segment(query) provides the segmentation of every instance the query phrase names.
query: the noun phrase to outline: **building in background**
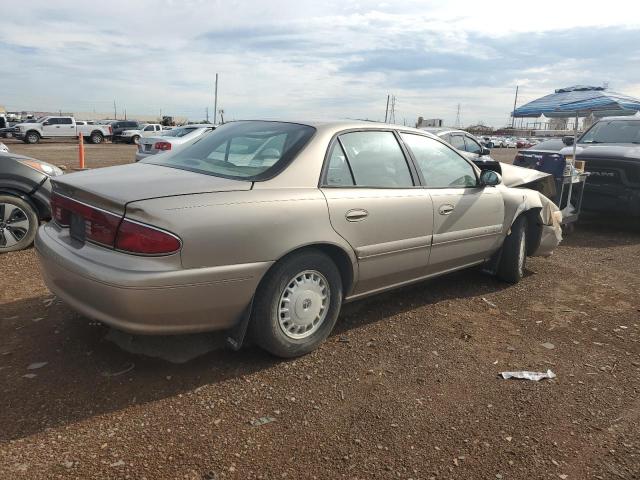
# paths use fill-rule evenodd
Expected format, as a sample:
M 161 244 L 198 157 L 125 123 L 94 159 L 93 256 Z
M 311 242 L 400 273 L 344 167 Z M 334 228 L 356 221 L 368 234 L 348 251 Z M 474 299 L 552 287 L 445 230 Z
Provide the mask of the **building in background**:
M 416 123 L 416 128 L 433 127 L 442 127 L 443 125 L 443 121 L 444 120 L 435 118 L 433 119 L 425 119 L 422 117 L 418 117 L 418 121 Z

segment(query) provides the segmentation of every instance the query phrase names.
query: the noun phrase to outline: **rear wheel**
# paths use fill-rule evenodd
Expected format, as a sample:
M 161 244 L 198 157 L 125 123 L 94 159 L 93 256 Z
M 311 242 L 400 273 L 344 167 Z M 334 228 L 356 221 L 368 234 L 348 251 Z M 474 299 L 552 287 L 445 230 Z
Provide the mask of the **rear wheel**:
M 20 198 L 8 195 L 0 195 L 0 253 L 20 250 L 28 247 L 33 243 L 39 223 L 37 214 L 31 205 Z
M 255 297 L 250 327 L 253 340 L 261 347 L 274 355 L 285 358 L 297 357 L 313 351 L 327 338 L 336 323 L 342 301 L 342 281 L 337 267 L 327 255 L 319 251 L 309 250 L 285 258 L 275 265 L 267 274 L 261 283 Z
M 90 137 L 91 143 L 95 144 L 99 144 L 103 142 L 104 138 L 104 136 L 99 132 L 93 132 Z
M 510 283 L 517 283 L 523 278 L 526 261 L 526 254 L 527 250 L 526 237 L 527 220 L 525 216 L 520 216 L 514 222 L 510 230 L 510 234 L 506 237 L 502 247 L 502 253 L 497 272 L 498 278 Z

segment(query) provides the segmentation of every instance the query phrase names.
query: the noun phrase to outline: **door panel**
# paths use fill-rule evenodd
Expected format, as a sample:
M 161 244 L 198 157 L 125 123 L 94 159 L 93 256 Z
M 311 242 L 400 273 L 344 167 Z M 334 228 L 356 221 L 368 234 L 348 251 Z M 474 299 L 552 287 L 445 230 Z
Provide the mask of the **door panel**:
M 336 232 L 346 239 L 356 252 L 359 265 L 359 278 L 354 293 L 356 295 L 418 278 L 426 275 L 433 228 L 433 206 L 428 192 L 423 189 L 323 188 L 323 192 L 327 200 L 331 223 Z
M 441 272 L 478 262 L 488 258 L 498 248 L 504 219 L 504 204 L 502 196 L 497 189 L 489 187 L 483 188 L 447 188 L 430 190 L 434 208 L 434 218 L 433 241 L 429 267 L 429 273 Z

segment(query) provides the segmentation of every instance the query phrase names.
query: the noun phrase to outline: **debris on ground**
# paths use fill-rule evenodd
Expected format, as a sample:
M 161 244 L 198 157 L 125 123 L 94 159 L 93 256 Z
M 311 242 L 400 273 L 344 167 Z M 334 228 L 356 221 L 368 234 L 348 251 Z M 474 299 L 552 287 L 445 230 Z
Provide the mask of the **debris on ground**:
M 250 421 L 250 424 L 255 427 L 264 425 L 275 421 L 275 417 L 265 416 Z
M 47 362 L 36 362 L 31 364 L 26 368 L 29 370 L 34 370 L 39 369 L 47 365 L 49 363 Z
M 497 305 L 494 303 L 488 300 L 487 298 L 483 297 L 482 296 L 482 301 L 486 303 L 488 305 L 493 308 L 497 308 Z
M 546 378 L 552 379 L 556 377 L 556 374 L 549 369 L 545 372 L 522 371 L 502 372 L 500 374 L 503 379 L 523 379 L 535 381 L 539 381 Z
M 112 372 L 103 372 L 102 375 L 106 377 L 116 377 L 124 374 L 134 369 L 135 365 L 136 364 L 132 363 L 129 366 L 124 369 L 120 371 L 111 373 Z
M 543 347 L 550 350 L 555 348 L 555 346 L 554 344 L 549 342 L 546 342 L 542 344 Z

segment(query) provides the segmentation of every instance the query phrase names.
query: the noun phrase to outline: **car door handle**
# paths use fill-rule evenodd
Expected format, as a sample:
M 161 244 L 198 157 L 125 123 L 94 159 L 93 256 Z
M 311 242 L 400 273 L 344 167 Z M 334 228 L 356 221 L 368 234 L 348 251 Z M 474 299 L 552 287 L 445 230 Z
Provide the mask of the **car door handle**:
M 453 205 L 449 204 L 444 204 L 446 205 L 441 205 L 439 208 L 439 214 L 442 215 L 447 215 L 451 214 L 454 210 L 455 208 Z
M 346 212 L 345 217 L 347 221 L 354 222 L 360 221 L 365 219 L 368 215 L 367 211 L 363 209 L 353 209 Z

